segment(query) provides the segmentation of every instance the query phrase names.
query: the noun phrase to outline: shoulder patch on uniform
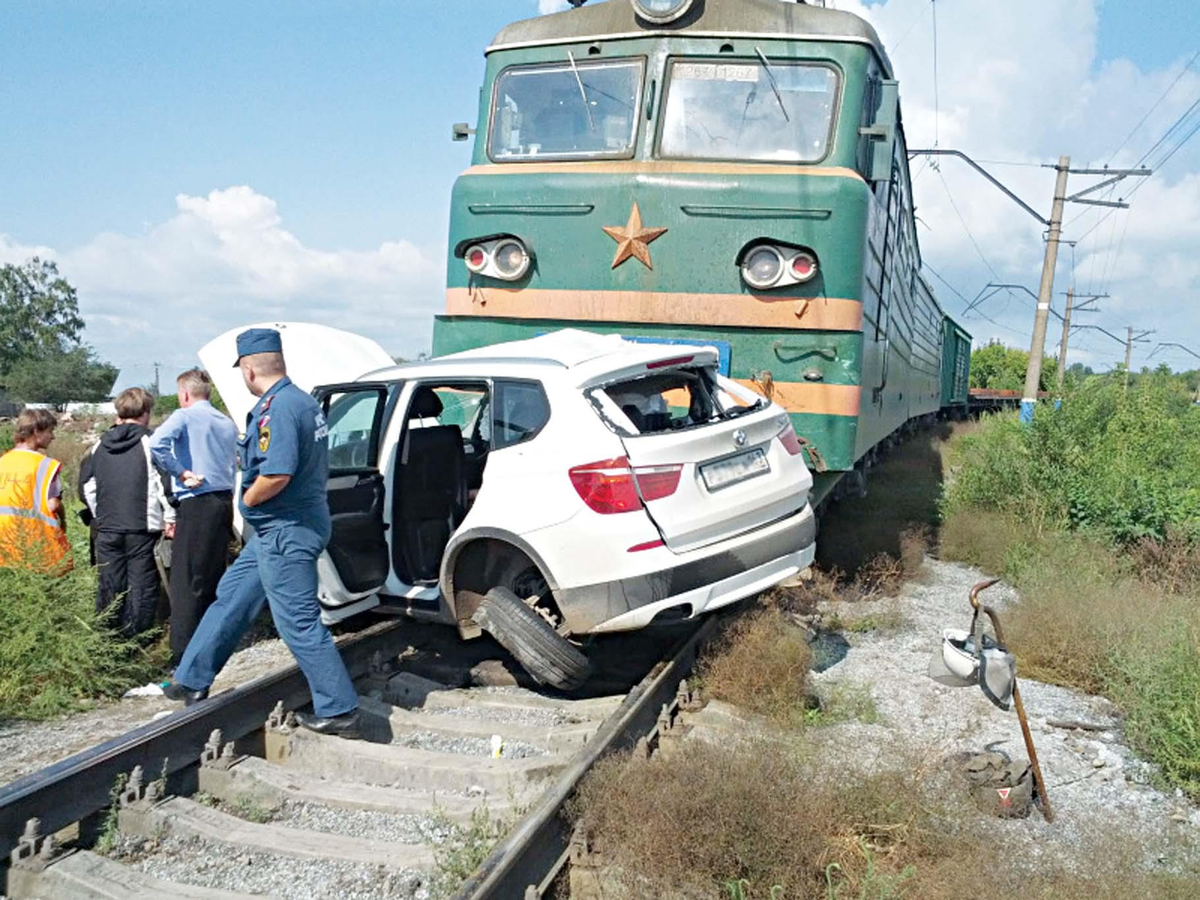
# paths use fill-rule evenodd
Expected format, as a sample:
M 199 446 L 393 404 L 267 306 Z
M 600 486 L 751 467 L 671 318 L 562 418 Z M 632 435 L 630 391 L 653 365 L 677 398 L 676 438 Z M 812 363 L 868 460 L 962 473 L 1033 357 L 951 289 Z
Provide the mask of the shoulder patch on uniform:
M 269 427 L 264 425 L 265 426 L 260 427 L 258 433 L 258 445 L 260 452 L 266 452 L 269 448 L 271 437 L 271 432 Z

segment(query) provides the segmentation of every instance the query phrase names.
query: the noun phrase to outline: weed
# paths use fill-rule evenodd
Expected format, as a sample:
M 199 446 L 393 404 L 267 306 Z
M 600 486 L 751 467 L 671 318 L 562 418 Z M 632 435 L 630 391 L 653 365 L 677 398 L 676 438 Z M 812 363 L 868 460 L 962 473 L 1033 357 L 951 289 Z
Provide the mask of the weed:
M 145 650 L 138 641 L 122 639 L 112 628 L 112 615 L 95 612 L 96 574 L 87 564 L 86 531 L 77 527 L 69 530 L 76 562 L 74 570 L 58 578 L 25 568 L 0 568 L 0 718 L 42 719 L 87 706 L 93 698 L 117 696 L 133 684 L 142 683 L 162 668 L 162 652 Z
M 691 741 L 670 758 L 608 757 L 592 769 L 569 806 L 568 817 L 586 831 L 590 843 L 605 862 L 605 888 L 615 897 L 723 897 L 738 900 L 954 900 L 973 895 L 969 885 L 985 885 L 988 896 L 1057 900 L 1123 900 L 1132 896 L 1181 900 L 1199 895 L 1200 877 L 1194 872 L 1170 875 L 1145 873 L 1140 862 L 1143 850 L 1116 826 L 1079 847 L 1068 868 L 1048 856 L 1029 865 L 1027 839 L 998 832 L 991 820 L 981 820 L 941 771 L 940 756 L 898 756 L 891 768 L 864 773 L 845 771 L 826 754 L 802 754 L 783 741 L 767 741 L 718 747 Z
M 119 841 L 120 833 L 119 823 L 120 799 L 128 781 L 128 775 L 122 772 L 115 780 L 109 794 L 110 803 L 108 808 L 95 844 L 95 850 L 102 855 L 109 855 L 114 852 Z
M 843 618 L 837 615 L 830 623 L 829 627 L 836 630 L 843 630 L 851 633 L 862 634 L 874 632 L 889 633 L 897 631 L 904 625 L 905 617 L 899 608 L 892 607 L 883 610 L 870 612 L 863 615 L 849 618 Z M 832 621 L 837 621 L 839 625 L 835 626 Z
M 805 631 L 795 624 L 780 609 L 768 607 L 747 614 L 735 620 L 699 663 L 699 674 L 704 690 L 709 695 L 771 719 L 781 725 L 799 725 L 808 700 L 807 677 L 812 661 L 812 654 Z
M 492 815 L 486 802 L 472 811 L 469 823 L 465 826 L 456 823 L 440 810 L 434 810 L 434 818 L 439 830 L 446 830 L 448 837 L 434 849 L 435 869 L 430 885 L 432 897 L 438 898 L 451 896 L 467 878 L 471 876 L 484 860 L 498 841 L 511 829 L 517 814 L 498 818 Z
M 224 804 L 227 812 L 239 818 L 253 823 L 264 824 L 274 820 L 277 810 L 246 795 L 238 795 L 235 799 Z
M 942 810 L 921 771 L 903 764 L 894 771 L 850 774 L 797 752 L 786 743 L 768 741 L 718 748 L 702 742 L 689 743 L 672 760 L 612 758 L 600 762 L 583 782 L 569 814 L 587 830 L 595 846 L 612 864 L 615 879 L 634 878 L 638 884 L 614 885 L 614 896 L 711 896 L 714 888 L 742 900 L 825 896 L 825 868 L 835 863 L 846 897 L 858 895 L 864 884 L 883 884 L 900 877 L 907 867 L 944 844 Z M 878 891 L 861 897 L 888 897 Z

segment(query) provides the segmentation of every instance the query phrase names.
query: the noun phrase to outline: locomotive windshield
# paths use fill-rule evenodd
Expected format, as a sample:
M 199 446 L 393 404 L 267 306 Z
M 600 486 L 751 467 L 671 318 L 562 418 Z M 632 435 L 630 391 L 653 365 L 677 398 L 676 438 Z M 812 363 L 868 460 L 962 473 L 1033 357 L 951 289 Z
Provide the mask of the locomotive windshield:
M 670 67 L 660 147 L 662 157 L 767 161 L 816 162 L 825 156 L 837 101 L 837 76 L 833 69 L 823 65 L 770 61 L 761 55 L 757 60 L 713 62 L 677 59 Z
M 602 62 L 573 62 L 508 68 L 498 76 L 494 95 L 488 148 L 492 160 L 503 161 L 549 158 L 553 159 L 631 157 L 636 130 L 643 65 L 641 60 Z

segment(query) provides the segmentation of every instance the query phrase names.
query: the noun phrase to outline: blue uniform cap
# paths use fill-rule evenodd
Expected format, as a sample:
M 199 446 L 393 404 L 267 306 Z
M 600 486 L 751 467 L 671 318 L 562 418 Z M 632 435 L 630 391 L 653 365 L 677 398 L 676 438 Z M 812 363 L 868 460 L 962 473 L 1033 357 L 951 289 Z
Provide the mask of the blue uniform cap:
M 237 336 L 236 343 L 238 358 L 232 366 L 238 367 L 241 358 L 248 355 L 271 352 L 282 352 L 281 336 L 277 330 L 266 328 L 252 328 L 242 332 Z

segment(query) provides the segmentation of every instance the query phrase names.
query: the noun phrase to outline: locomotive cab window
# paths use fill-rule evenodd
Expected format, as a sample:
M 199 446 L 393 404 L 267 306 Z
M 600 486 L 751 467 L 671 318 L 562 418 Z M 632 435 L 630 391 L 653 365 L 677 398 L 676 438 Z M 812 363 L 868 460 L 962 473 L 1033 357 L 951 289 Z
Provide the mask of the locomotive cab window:
M 619 158 L 632 156 L 637 127 L 643 71 L 643 60 L 591 62 L 577 60 L 552 64 L 506 68 L 496 79 L 488 144 L 489 157 L 496 162 L 544 159 Z
M 811 63 L 800 63 L 764 58 L 734 61 L 674 60 L 670 65 L 660 141 L 660 155 L 669 158 L 717 159 L 812 163 L 823 159 L 827 153 L 838 96 L 838 76 L 832 67 Z

